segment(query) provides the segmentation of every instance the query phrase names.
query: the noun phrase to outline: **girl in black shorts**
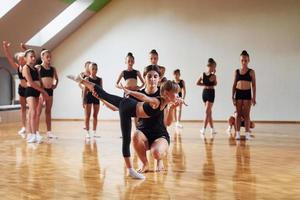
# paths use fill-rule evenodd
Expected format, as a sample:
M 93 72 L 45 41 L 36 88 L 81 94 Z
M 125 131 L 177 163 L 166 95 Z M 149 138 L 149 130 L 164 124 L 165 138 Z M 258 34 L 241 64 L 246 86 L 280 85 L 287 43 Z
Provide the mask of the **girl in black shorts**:
M 127 95 L 131 95 L 143 102 L 139 102 L 132 98 L 127 98 L 121 97 L 107 93 L 102 88 L 97 85 L 86 80 L 82 80 L 80 76 L 75 76 L 69 75 L 67 77 L 77 82 L 82 84 L 91 91 L 98 98 L 107 102 L 115 107 L 119 109 L 120 121 L 121 129 L 123 138 L 123 142 L 122 146 L 125 163 L 130 175 L 134 178 L 141 179 L 146 178 L 141 174 L 137 173 L 132 167 L 132 164 L 130 158 L 131 127 L 131 117 L 148 118 L 160 115 L 169 104 L 176 106 L 180 104 L 184 103 L 182 99 L 177 97 L 177 94 L 179 90 L 179 86 L 171 81 L 166 81 L 161 87 L 160 97 L 149 97 L 139 92 L 127 90 L 126 88 L 122 88 Z M 158 77 L 160 73 L 158 66 L 152 65 L 152 70 Z
M 37 108 L 40 94 L 42 94 L 44 99 L 46 100 L 50 99 L 48 93 L 40 86 L 42 85 L 40 79 L 38 72 L 38 71 L 34 66 L 34 65 L 36 61 L 35 52 L 31 49 L 29 49 L 25 51 L 25 57 L 26 63 L 23 67 L 22 74 L 24 77 L 26 81 L 27 86 L 25 90 L 25 94 L 27 103 L 29 107 L 29 125 L 28 129 L 29 133 L 27 137 L 27 142 L 29 143 L 33 143 L 38 142 L 39 144 L 42 140 L 42 137 L 38 134 L 37 133 L 37 125 L 38 119 L 37 121 L 38 113 Z
M 214 129 L 212 115 L 212 107 L 214 102 L 215 96 L 215 92 L 214 88 L 217 84 L 217 78 L 215 74 L 216 72 L 216 63 L 213 58 L 209 58 L 208 61 L 207 67 L 207 71 L 203 73 L 203 74 L 198 80 L 196 84 L 200 86 L 204 86 L 202 97 L 204 103 L 205 109 L 205 115 L 203 128 L 199 131 L 201 132 L 202 136 L 205 136 L 205 133 L 207 125 L 209 124 L 211 128 L 211 132 L 212 136 L 217 133 Z
M 248 68 L 248 64 L 250 60 L 249 54 L 244 49 L 240 56 L 241 67 L 235 70 L 234 80 L 232 90 L 232 99 L 233 103 L 236 107 L 237 116 L 236 119 L 236 139 L 239 140 L 240 136 L 241 118 L 243 117 L 245 122 L 246 140 L 251 139 L 250 132 L 250 113 L 251 105 L 256 105 L 256 85 L 255 70 Z
M 93 93 L 85 88 L 84 91 L 84 96 L 86 100 L 85 111 L 85 125 L 87 133 L 86 134 L 86 139 L 92 138 L 95 137 L 96 133 L 98 119 L 98 115 L 100 108 L 100 103 L 99 99 L 98 99 L 91 94 Z M 102 88 L 103 86 L 103 82 L 101 77 L 96 76 L 98 69 L 97 64 L 95 63 L 90 63 L 88 67 L 89 67 L 89 76 L 85 78 L 87 80 Z M 90 132 L 90 124 L 89 126 L 90 121 L 91 111 L 93 107 L 93 132 Z
M 180 88 L 180 92 L 178 94 L 181 98 L 185 99 L 186 95 L 186 92 L 185 81 L 180 78 L 181 76 L 180 70 L 178 69 L 177 69 L 173 71 L 174 79 L 173 81 L 178 84 Z M 183 128 L 182 124 L 180 124 L 181 118 L 182 108 L 182 104 L 180 107 L 179 105 L 175 111 L 175 119 L 176 123 L 175 126 L 179 128 Z
M 4 54 L 7 58 L 9 62 L 10 65 L 16 70 L 17 70 L 18 76 L 20 80 L 20 83 L 18 87 L 19 100 L 21 107 L 21 115 L 22 127 L 18 132 L 19 135 L 24 138 L 27 136 L 25 134 L 26 130 L 26 103 L 25 90 L 27 86 L 26 83 L 26 81 L 22 74 L 22 69 L 25 64 L 24 54 L 23 52 L 19 52 L 15 54 L 15 58 L 17 61 L 16 63 L 11 54 L 10 55 L 9 49 L 10 43 L 6 41 L 3 41 L 2 45 L 3 45 Z
M 160 112 L 159 115 L 153 116 L 149 118 L 139 118 L 137 125 L 137 129 L 133 137 L 133 144 L 136 152 L 143 165 L 139 170 L 140 173 L 147 172 L 149 169 L 149 164 L 146 153 L 149 149 L 153 158 L 157 160 L 156 170 L 160 171 L 164 169 L 162 158 L 167 155 L 168 147 L 169 149 L 170 139 L 169 134 L 166 127 L 172 123 L 175 109 L 181 105 L 172 105 L 165 109 L 164 112 Z M 150 97 L 160 97 L 160 89 L 158 86 L 159 80 L 159 76 L 151 70 L 151 67 L 146 67 L 144 71 L 144 75 L 146 86 L 143 90 L 140 90 L 140 92 Z

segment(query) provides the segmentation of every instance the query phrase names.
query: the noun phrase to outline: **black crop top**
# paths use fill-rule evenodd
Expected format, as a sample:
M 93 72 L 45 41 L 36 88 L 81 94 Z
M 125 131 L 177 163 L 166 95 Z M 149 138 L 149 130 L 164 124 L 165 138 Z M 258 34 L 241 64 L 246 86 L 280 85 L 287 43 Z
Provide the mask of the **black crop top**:
M 183 88 L 183 80 L 180 80 L 178 84 L 180 88 Z
M 237 83 L 239 81 L 247 81 L 251 82 L 252 81 L 252 77 L 251 77 L 250 73 L 252 69 L 248 69 L 246 73 L 242 75 L 241 73 L 240 75 L 240 71 L 238 68 L 236 71 L 236 79 Z
M 213 74 L 206 75 L 206 73 L 203 73 L 203 84 L 206 86 L 214 86 L 215 84 L 215 82 L 214 81 L 210 81 L 210 78 Z
M 32 81 L 38 81 L 39 80 L 39 76 L 38 72 L 36 68 L 32 68 L 28 65 L 26 66 L 29 68 L 31 77 L 32 79 Z
M 144 102 L 143 105 L 144 112 L 149 116 L 149 117 L 158 115 L 162 113 L 163 111 L 164 110 L 160 110 L 161 99 L 160 97 L 156 97 L 158 99 L 159 99 L 160 102 L 159 106 L 155 109 L 152 108 L 148 102 Z
M 137 125 L 137 129 L 142 130 L 147 129 L 153 131 L 153 135 L 155 133 L 167 132 L 166 128 L 164 124 L 164 112 L 162 111 L 163 112 L 159 112 L 159 114 L 155 116 L 151 116 L 148 118 L 139 118 Z M 145 91 L 145 89 L 138 91 L 150 97 L 159 97 L 160 93 L 160 89 L 158 87 L 158 90 L 153 94 L 147 94 Z
M 90 77 L 88 77 L 88 81 L 100 86 L 101 88 L 102 86 L 102 79 L 100 77 L 96 77 L 96 79 L 94 79 Z
M 25 79 L 22 73 L 22 68 L 20 65 L 17 70 L 18 76 L 20 80 L 24 80 Z M 20 72 L 20 70 L 21 70 L 21 71 Z
M 40 65 L 41 69 L 40 67 L 40 76 L 41 78 L 46 77 L 48 77 L 53 78 L 54 74 L 54 69 L 51 65 L 49 68 L 49 69 L 44 68 L 43 65 Z
M 129 71 L 128 70 L 124 70 L 123 72 L 123 76 L 125 80 L 130 79 L 130 78 L 137 79 L 137 70 L 133 70 Z

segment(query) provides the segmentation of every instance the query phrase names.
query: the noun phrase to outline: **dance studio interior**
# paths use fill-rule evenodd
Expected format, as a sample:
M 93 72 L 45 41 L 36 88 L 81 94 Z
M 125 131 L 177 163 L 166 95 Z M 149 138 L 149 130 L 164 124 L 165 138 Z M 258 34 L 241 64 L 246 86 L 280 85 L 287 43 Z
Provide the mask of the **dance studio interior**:
M 299 88 L 300 64 L 300 0 L 120 0 L 0 0 L 0 172 L 0 199 L 14 200 L 111 199 L 176 199 L 232 200 L 279 199 L 300 200 L 300 92 Z

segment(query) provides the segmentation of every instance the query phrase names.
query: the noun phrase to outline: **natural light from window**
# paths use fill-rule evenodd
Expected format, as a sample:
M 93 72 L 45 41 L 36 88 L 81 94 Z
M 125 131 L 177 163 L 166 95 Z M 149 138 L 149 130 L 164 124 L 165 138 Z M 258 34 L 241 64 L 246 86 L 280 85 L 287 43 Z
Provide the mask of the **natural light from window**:
M 42 46 L 68 25 L 69 24 L 77 17 L 89 7 L 93 2 L 93 0 L 77 0 L 69 6 L 41 30 L 29 40 L 26 44 L 32 46 Z
M 0 18 L 1 18 L 15 6 L 22 0 L 0 0 Z

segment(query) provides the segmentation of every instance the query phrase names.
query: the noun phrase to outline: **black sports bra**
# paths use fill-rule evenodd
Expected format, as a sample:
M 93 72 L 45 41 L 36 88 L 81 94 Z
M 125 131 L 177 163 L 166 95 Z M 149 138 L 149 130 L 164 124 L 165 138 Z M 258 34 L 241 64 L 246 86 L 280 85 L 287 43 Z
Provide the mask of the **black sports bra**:
M 20 65 L 17 70 L 18 76 L 20 80 L 24 80 L 25 79 L 23 75 L 22 76 L 22 71 L 21 72 L 20 69 L 22 70 L 22 67 Z
M 210 81 L 210 78 L 213 74 L 206 75 L 206 73 L 203 73 L 203 84 L 206 86 L 214 86 L 215 84 L 215 82 L 214 81 Z
M 51 65 L 49 69 L 44 68 L 43 65 L 39 65 L 41 66 L 40 71 L 40 76 L 41 78 L 46 77 L 50 77 L 51 79 L 54 75 L 54 69 Z
M 252 69 L 248 69 L 246 73 L 242 75 L 241 73 L 240 75 L 240 71 L 238 68 L 236 71 L 236 80 L 237 82 L 242 80 L 243 81 L 247 81 L 251 82 L 252 81 L 252 77 L 251 77 L 250 73 Z
M 153 109 L 150 105 L 150 103 L 146 102 L 143 103 L 143 108 L 145 113 L 150 117 L 158 115 L 162 112 L 163 112 L 164 108 L 163 110 L 160 110 L 161 99 L 160 97 L 156 97 L 160 102 L 159 106 L 155 109 Z
M 183 88 L 183 80 L 180 80 L 178 84 L 181 89 Z
M 123 76 L 125 80 L 130 79 L 130 78 L 137 79 L 137 70 L 133 70 L 129 71 L 128 70 L 124 70 L 123 72 Z
M 28 65 L 26 64 L 28 67 L 30 71 L 30 76 L 31 74 L 32 81 L 38 81 L 39 79 L 39 75 L 37 69 L 33 68 L 32 68 Z

